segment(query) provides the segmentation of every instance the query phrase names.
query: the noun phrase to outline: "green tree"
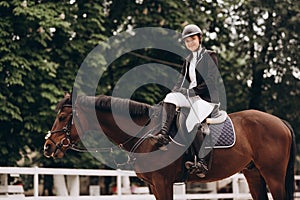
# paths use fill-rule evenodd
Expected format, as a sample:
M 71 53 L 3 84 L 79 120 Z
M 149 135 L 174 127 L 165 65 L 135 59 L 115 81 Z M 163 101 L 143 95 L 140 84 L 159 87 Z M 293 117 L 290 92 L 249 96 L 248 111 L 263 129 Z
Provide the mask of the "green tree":
M 1 132 L 0 137 L 1 148 L 0 149 L 2 157 L 0 164 L 6 166 L 16 165 L 17 161 L 36 150 L 41 153 L 46 130 L 50 128 L 55 117 L 54 107 L 57 102 L 63 95 L 64 90 L 71 90 L 75 78 L 76 72 L 85 56 L 99 41 L 105 37 L 102 33 L 104 29 L 102 25 L 103 17 L 102 1 L 96 1 L 92 4 L 81 1 L 72 2 L 68 1 L 15 1 L 0 1 L 0 40 L 1 44 L 0 53 L 0 79 L 1 83 L 0 102 L 0 108 L 1 112 L 0 121 Z
M 240 69 L 239 78 L 248 84 L 243 84 L 244 90 L 247 94 L 248 107 L 265 111 L 276 115 L 291 122 L 295 129 L 299 129 L 299 110 L 294 108 L 299 106 L 299 89 L 300 79 L 298 63 L 299 63 L 299 56 L 298 52 L 299 46 L 299 30 L 299 25 L 296 21 L 299 16 L 299 3 L 287 1 L 274 1 L 276 0 L 262 1 L 251 0 L 247 1 L 243 1 L 234 5 L 231 10 L 232 14 L 231 19 L 235 33 L 233 40 L 234 44 L 231 50 L 234 54 L 236 58 L 244 58 L 243 65 L 239 65 Z

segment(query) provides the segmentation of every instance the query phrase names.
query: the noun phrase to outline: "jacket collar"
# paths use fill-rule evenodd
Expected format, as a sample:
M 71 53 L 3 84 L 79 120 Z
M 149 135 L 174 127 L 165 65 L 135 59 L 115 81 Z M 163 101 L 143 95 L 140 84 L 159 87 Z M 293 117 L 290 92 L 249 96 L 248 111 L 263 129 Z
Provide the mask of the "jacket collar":
M 193 53 L 190 53 L 186 58 L 187 61 L 190 62 L 191 62 L 191 61 L 193 57 Z M 203 55 L 206 49 L 204 48 L 206 47 L 202 47 L 202 48 L 199 53 L 199 57 L 200 59 L 201 55 Z

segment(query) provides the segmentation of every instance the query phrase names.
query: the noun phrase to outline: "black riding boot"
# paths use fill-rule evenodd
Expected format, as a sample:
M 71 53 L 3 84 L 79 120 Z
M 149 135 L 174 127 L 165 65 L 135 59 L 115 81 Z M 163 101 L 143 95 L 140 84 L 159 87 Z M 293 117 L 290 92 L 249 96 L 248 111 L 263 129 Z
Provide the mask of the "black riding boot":
M 189 173 L 194 174 L 195 174 L 201 178 L 204 178 L 206 175 L 208 171 L 208 163 L 206 157 L 210 157 L 206 155 L 212 150 L 209 150 L 209 152 L 205 151 L 205 147 L 203 150 L 201 147 L 204 140 L 204 137 L 202 131 L 198 131 L 192 144 L 192 148 L 194 148 L 194 151 L 196 155 L 194 155 L 194 161 L 188 161 L 185 163 L 185 167 L 189 170 Z
M 162 120 L 162 127 L 158 135 L 152 136 L 153 139 L 156 140 L 156 145 L 157 147 L 161 147 L 168 144 L 170 141 L 168 134 L 169 131 L 175 115 L 176 110 L 176 106 L 174 104 L 168 103 L 163 103 Z

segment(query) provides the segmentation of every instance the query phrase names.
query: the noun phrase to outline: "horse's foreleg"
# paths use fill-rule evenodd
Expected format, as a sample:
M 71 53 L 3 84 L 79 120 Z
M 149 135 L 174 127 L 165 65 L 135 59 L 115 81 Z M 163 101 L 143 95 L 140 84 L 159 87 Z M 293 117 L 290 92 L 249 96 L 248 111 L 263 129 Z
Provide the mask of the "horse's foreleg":
M 266 184 L 265 181 L 256 167 L 254 167 L 250 169 L 245 169 L 244 168 L 243 173 L 247 180 L 247 182 L 249 186 L 250 192 L 253 198 L 253 200 L 268 200 Z
M 173 200 L 173 184 L 167 185 L 163 185 L 157 184 L 159 185 L 155 185 L 155 190 L 154 195 L 156 198 L 156 200 Z
M 151 188 L 156 199 L 157 200 L 173 200 L 173 183 L 172 183 L 164 177 L 159 177 L 161 178 L 156 178 L 152 186 L 151 184 Z

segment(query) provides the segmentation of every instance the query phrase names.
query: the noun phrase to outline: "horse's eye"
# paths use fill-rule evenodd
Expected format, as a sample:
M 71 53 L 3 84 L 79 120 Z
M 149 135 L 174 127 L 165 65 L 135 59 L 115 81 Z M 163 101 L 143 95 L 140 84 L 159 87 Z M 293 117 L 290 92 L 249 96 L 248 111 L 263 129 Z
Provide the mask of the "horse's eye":
M 66 118 L 67 117 L 63 115 L 59 117 L 59 121 L 61 122 L 65 120 Z

